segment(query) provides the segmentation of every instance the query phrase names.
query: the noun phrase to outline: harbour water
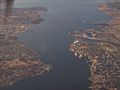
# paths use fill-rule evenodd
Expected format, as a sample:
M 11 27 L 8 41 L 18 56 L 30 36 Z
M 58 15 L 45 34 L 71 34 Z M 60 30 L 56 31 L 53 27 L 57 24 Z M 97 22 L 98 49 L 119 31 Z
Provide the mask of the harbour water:
M 87 63 L 86 62 L 79 59 L 73 55 L 74 54 L 69 51 L 69 46 L 73 39 L 72 38 L 72 37 L 67 33 L 75 30 L 79 30 L 79 28 L 83 28 L 92 27 L 91 25 L 83 24 L 82 22 L 83 20 L 88 21 L 97 22 L 106 21 L 110 19 L 110 18 L 100 11 L 99 11 L 97 6 L 99 5 L 101 1 L 99 0 L 27 0 L 25 1 L 21 0 L 21 2 L 16 2 L 15 6 L 23 7 L 30 6 L 28 7 L 35 6 L 45 6 L 49 9 L 48 10 L 47 12 L 42 13 L 42 18 L 45 20 L 38 26 L 37 26 L 33 32 L 25 32 L 18 35 L 18 39 L 25 44 L 39 53 L 40 53 L 42 61 L 46 63 L 50 64 L 54 67 L 52 69 L 47 75 L 43 76 L 39 76 L 19 81 L 12 87 L 8 87 L 1 89 L 4 90 L 90 90 L 88 89 L 89 85 L 89 81 L 88 78 L 90 74 L 89 68 Z

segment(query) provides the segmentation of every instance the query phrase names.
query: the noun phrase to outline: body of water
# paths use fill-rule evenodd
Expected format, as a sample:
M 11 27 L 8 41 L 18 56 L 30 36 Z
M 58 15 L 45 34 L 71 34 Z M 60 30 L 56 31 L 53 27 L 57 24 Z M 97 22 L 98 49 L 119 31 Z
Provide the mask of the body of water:
M 33 32 L 28 32 L 22 33 L 18 36 L 19 40 L 28 46 L 40 53 L 42 61 L 49 64 L 52 64 L 53 67 L 49 74 L 44 76 L 39 76 L 25 80 L 22 80 L 15 84 L 15 86 L 11 87 L 7 87 L 2 90 L 90 90 L 88 89 L 89 85 L 89 81 L 88 78 L 90 74 L 89 68 L 87 63 L 86 62 L 81 60 L 74 56 L 74 54 L 69 51 L 69 46 L 71 42 L 72 44 L 72 37 L 67 33 L 82 28 L 92 27 L 81 23 L 82 21 L 83 20 L 95 22 L 102 21 L 106 21 L 110 19 L 110 18 L 105 15 L 105 14 L 98 10 L 98 5 L 102 1 L 98 0 L 25 0 L 27 1 L 22 0 L 17 2 L 16 1 L 16 6 L 22 7 L 31 6 L 45 6 L 49 9 L 48 10 L 47 12 L 42 13 L 42 18 L 45 20 L 38 26 L 37 26 Z

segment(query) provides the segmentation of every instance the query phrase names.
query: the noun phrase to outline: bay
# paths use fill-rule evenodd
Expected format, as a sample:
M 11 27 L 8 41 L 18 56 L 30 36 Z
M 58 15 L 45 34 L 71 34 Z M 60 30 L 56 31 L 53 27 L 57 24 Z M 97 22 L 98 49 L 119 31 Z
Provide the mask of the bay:
M 100 11 L 98 9 L 98 5 L 102 2 L 104 2 L 104 0 L 25 0 L 27 1 L 22 0 L 20 1 L 16 1 L 15 6 L 16 7 L 23 7 L 40 6 L 44 6 L 48 8 L 47 12 L 42 13 L 42 18 L 45 20 L 38 26 L 37 26 L 33 32 L 25 32 L 18 35 L 18 40 L 19 40 L 31 48 L 38 52 L 41 56 L 41 60 L 46 63 L 51 64 L 53 67 L 51 71 L 47 75 L 43 76 L 39 76 L 19 81 L 12 87 L 6 87 L 1 90 L 90 90 L 88 89 L 89 85 L 89 81 L 88 78 L 90 74 L 89 68 L 87 63 L 86 62 L 81 60 L 74 56 L 74 54 L 69 51 L 69 46 L 71 42 L 72 44 L 73 38 L 67 33 L 75 30 L 79 30 L 81 28 L 85 28 L 92 27 L 91 25 L 87 25 L 82 23 L 83 20 L 87 21 L 94 22 L 108 21 L 110 18 Z

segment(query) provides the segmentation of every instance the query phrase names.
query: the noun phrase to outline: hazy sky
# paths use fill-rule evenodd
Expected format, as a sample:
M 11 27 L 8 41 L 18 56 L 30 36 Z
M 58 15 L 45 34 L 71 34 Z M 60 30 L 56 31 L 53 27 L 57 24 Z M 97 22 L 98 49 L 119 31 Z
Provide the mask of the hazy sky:
M 16 2 L 28 2 L 33 1 L 33 0 L 16 0 Z M 37 0 L 34 0 L 35 1 Z
M 58 7 L 64 7 L 62 6 L 66 7 L 65 6 L 67 7 L 69 4 L 70 7 L 77 6 L 74 4 L 81 5 L 83 4 L 84 6 L 84 3 L 93 4 L 94 3 L 98 3 L 103 1 L 105 0 L 15 0 L 15 5 L 14 3 L 15 7 L 20 7 L 33 6 L 46 6 L 50 8 L 54 7 L 53 6 L 57 8 Z

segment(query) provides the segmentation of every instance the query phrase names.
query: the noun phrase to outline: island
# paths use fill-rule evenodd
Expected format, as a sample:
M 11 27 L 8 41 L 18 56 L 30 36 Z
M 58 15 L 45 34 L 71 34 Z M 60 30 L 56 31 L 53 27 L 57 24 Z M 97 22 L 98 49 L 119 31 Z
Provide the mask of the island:
M 23 44 L 22 42 L 18 41 L 17 36 L 20 33 L 28 31 L 32 31 L 36 25 L 39 25 L 43 20 L 41 17 L 41 12 L 46 11 L 47 11 L 47 8 L 45 7 L 27 7 L 25 8 L 14 8 L 10 16 L 6 17 L 4 17 L 2 13 L 1 15 L 0 18 L 0 88 L 2 88 L 6 86 L 13 86 L 17 81 L 22 80 L 28 78 L 46 74 L 51 70 L 52 66 L 48 64 L 46 64 L 41 61 L 39 53 L 38 53 L 29 47 Z M 1 10 L 1 13 L 4 11 L 2 10 Z
M 103 24 L 104 23 L 95 24 L 95 27 L 92 28 L 82 29 L 78 31 L 70 32 L 70 36 L 71 34 L 74 38 L 74 42 L 72 44 L 71 42 L 70 48 L 69 48 L 71 52 L 74 52 L 75 56 L 79 57 L 81 60 L 85 60 L 88 63 L 90 71 L 90 75 L 89 79 L 90 83 L 90 87 L 89 85 L 90 90 L 119 90 L 120 88 L 120 0 L 114 0 L 104 3 L 100 4 L 98 9 L 105 13 L 109 16 L 113 18 L 107 22 Z

